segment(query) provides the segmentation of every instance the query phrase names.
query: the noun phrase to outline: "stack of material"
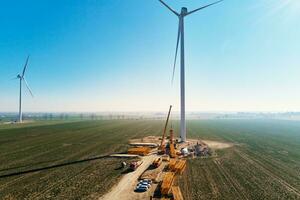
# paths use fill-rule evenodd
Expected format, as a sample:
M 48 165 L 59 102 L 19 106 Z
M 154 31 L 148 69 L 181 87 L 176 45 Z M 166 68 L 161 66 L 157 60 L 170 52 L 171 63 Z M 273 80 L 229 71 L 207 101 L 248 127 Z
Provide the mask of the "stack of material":
M 176 161 L 177 163 L 176 159 L 170 159 L 169 166 L 169 170 L 174 171 L 175 169 Z
M 170 144 L 170 156 L 171 158 L 175 158 L 176 157 L 176 153 L 175 149 L 174 144 Z
M 137 143 L 131 143 L 128 145 L 135 146 L 143 146 L 154 147 L 158 147 L 158 144 L 154 143 L 139 143 L 135 142 Z
M 175 200 L 183 200 L 183 198 L 180 188 L 177 186 L 172 186 L 172 190 L 173 198 Z
M 151 150 L 151 148 L 147 147 L 139 147 L 135 148 L 132 148 L 128 149 L 128 154 L 131 154 L 144 156 L 149 154 Z
M 161 194 L 164 195 L 168 195 L 170 191 L 175 177 L 175 173 L 171 172 L 167 172 L 163 179 L 161 187 Z
M 177 161 L 175 166 L 174 171 L 177 173 L 182 174 L 186 167 L 186 160 L 181 160 Z

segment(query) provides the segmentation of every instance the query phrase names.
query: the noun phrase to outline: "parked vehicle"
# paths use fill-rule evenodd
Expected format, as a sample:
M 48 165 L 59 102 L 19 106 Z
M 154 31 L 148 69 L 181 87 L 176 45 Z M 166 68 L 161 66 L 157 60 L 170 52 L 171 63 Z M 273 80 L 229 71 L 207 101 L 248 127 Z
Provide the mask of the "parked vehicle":
M 151 184 L 147 183 L 148 182 L 144 182 L 139 185 L 143 186 L 147 186 L 149 189 L 151 186 Z
M 151 187 L 152 181 L 147 179 L 143 179 L 145 180 L 140 180 L 137 185 L 135 189 L 136 192 L 144 192 L 146 191 Z
M 136 188 L 136 190 L 134 191 L 139 192 L 144 192 L 148 190 L 145 188 Z
M 133 161 L 135 162 L 131 162 L 129 166 L 132 171 L 134 171 L 144 162 L 142 161 Z

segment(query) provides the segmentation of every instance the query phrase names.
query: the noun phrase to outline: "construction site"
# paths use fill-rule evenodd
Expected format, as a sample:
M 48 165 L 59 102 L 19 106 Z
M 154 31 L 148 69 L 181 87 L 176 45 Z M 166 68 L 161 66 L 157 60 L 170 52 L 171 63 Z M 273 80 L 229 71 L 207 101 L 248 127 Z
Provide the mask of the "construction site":
M 126 171 L 126 175 L 121 180 L 118 185 L 100 199 L 121 199 L 165 199 L 180 200 L 184 199 L 180 187 L 177 183 L 176 179 L 183 174 L 187 166 L 187 159 L 191 159 L 210 156 L 212 153 L 207 144 L 199 140 L 187 140 L 186 142 L 182 142 L 180 138 L 175 137 L 174 131 L 170 125 L 170 118 L 172 106 L 170 106 L 161 137 L 157 136 L 149 136 L 137 139 L 133 139 L 129 141 L 129 147 L 127 152 L 123 154 L 113 154 L 112 157 L 124 157 L 133 159 L 129 162 L 122 162 L 120 167 Z

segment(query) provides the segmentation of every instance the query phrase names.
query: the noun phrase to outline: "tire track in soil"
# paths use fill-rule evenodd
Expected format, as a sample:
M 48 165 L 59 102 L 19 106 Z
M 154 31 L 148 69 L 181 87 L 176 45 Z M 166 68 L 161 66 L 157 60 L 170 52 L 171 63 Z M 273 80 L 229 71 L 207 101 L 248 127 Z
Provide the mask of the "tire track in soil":
M 22 162 L 27 160 L 36 158 L 41 156 L 46 155 L 59 150 L 65 148 L 64 146 L 60 146 L 60 147 L 55 148 L 48 151 L 45 151 L 38 154 L 35 154 L 31 156 L 26 157 L 22 159 L 19 159 L 13 162 L 9 163 L 9 165 L 15 165 Z M 76 139 L 79 140 L 82 142 L 81 138 L 82 139 L 84 139 L 83 143 L 84 142 L 88 141 L 92 138 L 90 137 L 98 137 L 93 133 L 92 133 L 87 136 L 88 135 L 79 135 L 79 138 Z M 70 135 L 67 135 L 67 136 L 54 140 L 54 141 L 52 140 L 44 144 L 37 146 L 43 146 L 58 142 L 59 141 L 64 141 L 64 139 L 70 137 Z M 1 169 L 1 171 L 5 171 L 7 169 Z M 38 147 L 34 146 L 33 149 Z
M 40 156 L 49 154 L 50 153 L 60 150 L 60 149 L 65 147 L 61 146 L 60 147 L 47 151 L 42 152 L 39 154 L 37 154 L 27 157 L 26 158 L 17 160 L 15 163 L 11 163 L 9 164 L 14 164 L 18 163 L 22 161 L 26 161 L 26 160 L 35 158 Z M 100 137 L 100 135 L 96 135 L 95 133 L 91 133 L 87 135 L 79 135 L 79 137 L 75 140 L 78 140 L 82 143 L 89 141 L 95 138 Z M 52 141 L 51 141 L 45 144 L 55 143 L 55 142 L 63 140 L 65 137 Z M 107 128 L 98 129 L 100 128 L 95 127 L 92 128 L 88 129 L 89 130 L 95 130 L 95 128 L 97 128 L 96 130 L 103 131 Z M 64 158 L 65 159 L 56 160 L 56 162 L 64 161 L 66 159 Z M 70 137 L 70 135 L 69 134 L 66 138 Z M 7 169 L 3 169 L 2 171 L 4 171 Z M 41 145 L 42 146 L 46 144 Z M 82 140 L 83 139 L 85 140 Z
M 24 175 L 21 177 L 8 182 L 3 185 L 0 185 L 0 191 L 1 191 L 9 186 L 10 186 L 17 182 L 26 178 L 28 178 L 40 172 L 35 172 L 37 173 L 33 173 L 26 175 Z M 53 163 L 53 165 L 57 164 L 64 161 L 69 160 L 74 157 L 76 157 L 76 156 L 85 152 L 87 152 L 91 150 L 92 149 L 96 148 L 99 144 L 94 144 L 96 145 L 90 146 L 87 148 L 83 150 L 78 152 L 75 154 L 70 155 L 66 160 L 66 158 L 59 160 L 58 161 Z M 51 176 L 51 174 L 49 175 L 47 176 L 47 175 L 39 179 L 43 179 L 47 177 L 47 179 L 50 175 Z M 86 140 L 91 140 L 89 139 L 94 138 L 96 137 L 92 137 Z M 86 156 L 84 156 L 79 159 L 82 159 Z
M 262 163 L 259 161 L 253 158 L 249 158 L 249 156 L 242 152 L 238 150 L 235 151 L 245 160 L 249 163 L 257 167 L 258 168 L 273 179 L 278 182 L 282 185 L 289 191 L 295 194 L 299 197 L 300 197 L 300 191 L 296 188 L 291 185 L 284 180 L 280 178 L 264 167 Z
M 300 176 L 298 176 L 294 177 L 294 170 L 289 167 L 290 166 L 285 165 L 281 162 L 280 162 L 272 157 L 268 155 L 261 156 L 263 155 L 260 154 L 255 152 L 251 152 L 253 156 L 251 157 L 256 156 L 254 157 L 258 158 L 264 162 L 265 162 L 269 165 L 273 167 L 275 167 L 279 169 L 280 170 L 275 170 L 279 172 L 284 172 L 285 174 L 290 176 L 295 179 L 295 182 L 300 181 Z M 281 174 L 280 178 L 282 179 L 283 174 Z M 248 154 L 248 153 L 246 154 L 250 156 L 252 156 Z M 300 166 L 299 164 L 298 166 Z
M 7 188 L 7 187 L 12 185 L 24 179 L 37 174 L 40 172 L 35 172 L 29 175 L 24 175 L 14 179 L 13 180 L 3 184 L 3 185 L 0 186 L 0 193 L 3 189 Z
M 69 156 L 67 159 L 63 159 L 56 162 L 55 162 L 56 164 L 63 161 L 68 160 L 69 160 L 74 157 L 76 157 L 81 154 L 91 151 L 93 149 L 97 148 L 99 145 L 99 143 L 97 143 L 92 146 L 88 146 L 88 147 L 84 149 L 80 149 L 82 150 L 78 152 Z M 21 177 L 8 182 L 3 185 L 0 185 L 0 191 L 3 190 L 8 187 L 26 178 L 28 178 L 37 174 L 41 172 L 36 172 L 31 174 L 25 175 L 24 175 Z M 91 137 L 85 139 L 85 141 L 88 141 L 94 138 L 96 138 L 100 136 L 98 135 L 92 134 Z M 53 175 L 51 173 L 47 175 L 45 175 L 42 177 L 39 178 L 41 179 L 46 179 L 51 176 Z M 151 127 L 149 124 L 149 126 L 143 129 L 139 129 L 139 131 L 144 132 L 144 131 L 149 129 Z M 121 127 L 127 124 L 123 124 L 118 127 L 119 128 L 114 127 L 114 129 L 116 129 L 120 130 Z M 80 157 L 80 159 L 82 159 L 87 156 L 82 156 L 84 157 Z M 108 128 L 106 126 L 106 128 L 104 130 Z M 131 129 L 135 129 L 137 128 L 133 128 Z M 29 184 L 28 188 L 30 186 Z
M 204 172 L 205 170 L 207 180 L 208 180 L 212 190 L 213 199 L 214 198 L 216 199 L 219 195 L 219 189 L 215 181 L 212 176 L 210 169 L 209 170 L 206 166 L 204 169 Z
M 56 162 L 53 163 L 56 164 L 57 164 L 64 161 L 69 160 L 74 157 L 76 157 L 76 156 L 89 151 L 92 149 L 93 149 L 100 145 L 97 143 L 92 146 L 88 146 L 87 148 L 83 149 L 80 151 L 76 153 L 71 155 L 66 159 L 66 158 L 59 160 Z M 36 173 L 29 174 L 27 175 L 23 175 L 23 176 L 12 180 L 2 185 L 0 185 L 0 192 L 9 186 L 10 186 L 23 179 L 28 178 L 40 172 L 36 172 Z M 88 141 L 94 138 L 96 138 L 100 136 L 98 135 L 93 134 L 91 137 L 85 139 L 85 141 Z M 40 179 L 43 179 L 50 176 L 51 175 L 45 176 Z M 82 159 L 86 156 L 84 156 L 80 158 Z
M 85 130 L 85 131 L 89 130 L 89 129 L 93 129 L 96 127 L 88 127 L 89 126 L 85 127 L 78 127 L 75 131 L 73 130 L 68 130 L 71 132 L 64 132 L 65 136 L 64 137 L 57 138 L 57 137 L 58 136 L 52 133 L 58 130 L 52 130 L 52 132 L 42 133 L 38 136 L 34 138 L 24 138 L 27 140 L 22 140 L 27 143 L 36 143 L 40 145 L 30 146 L 25 148 L 23 147 L 17 149 L 18 146 L 19 146 L 18 143 L 14 144 L 14 146 L 10 145 L 10 148 L 15 149 L 16 149 L 18 150 L 12 151 L 8 152 L 10 153 L 5 153 L 5 151 L 3 151 L 0 153 L 0 157 L 6 156 L 12 154 L 21 152 L 38 148 L 45 145 L 45 143 L 41 143 L 45 140 L 45 133 L 48 138 L 46 138 L 46 139 L 50 141 L 47 143 L 46 144 L 55 143 L 58 141 L 62 140 L 64 138 L 68 138 L 73 135 L 71 134 L 76 134 L 76 132 L 80 133 L 81 130 Z M 53 137 L 58 139 L 55 140 L 50 139 Z M 107 125 L 107 123 L 104 123 L 100 125 Z M 61 129 L 60 131 L 62 131 Z M 22 137 L 21 139 L 23 139 Z
M 239 195 L 239 199 L 248 199 L 247 194 L 246 196 L 245 192 L 237 181 L 233 179 L 230 175 L 225 169 L 220 162 L 219 159 L 214 159 L 214 163 L 216 164 L 219 169 L 219 170 L 224 176 L 227 180 L 232 185 L 234 190 L 237 195 L 238 197 Z
M 74 174 L 72 174 L 63 179 L 56 182 L 52 184 L 51 184 L 43 190 L 38 193 L 39 194 L 34 195 L 29 199 L 39 199 L 46 196 L 46 194 L 52 190 L 53 188 L 63 184 L 64 182 L 69 181 L 70 181 L 80 175 L 82 175 L 80 174 L 88 168 L 92 166 L 90 165 L 88 165 L 78 172 Z

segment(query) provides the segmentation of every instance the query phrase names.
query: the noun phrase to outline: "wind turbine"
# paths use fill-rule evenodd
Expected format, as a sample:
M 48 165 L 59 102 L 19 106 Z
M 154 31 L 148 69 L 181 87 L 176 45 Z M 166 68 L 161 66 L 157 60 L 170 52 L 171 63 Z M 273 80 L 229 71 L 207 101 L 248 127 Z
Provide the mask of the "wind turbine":
M 22 83 L 24 82 L 32 97 L 33 97 L 33 94 L 25 78 L 25 74 L 26 70 L 28 64 L 29 56 L 28 56 L 25 63 L 22 73 L 17 75 L 16 79 L 19 79 L 20 83 L 18 84 L 20 84 L 19 97 L 19 122 L 22 123 Z
M 184 18 L 189 15 L 195 12 L 199 11 L 208 7 L 214 5 L 223 1 L 224 0 L 220 0 L 210 4 L 201 7 L 192 11 L 188 12 L 188 10 L 186 7 L 182 7 L 180 13 L 177 12 L 168 5 L 163 1 L 159 0 L 164 6 L 177 16 L 179 20 L 178 31 L 176 48 L 174 64 L 173 68 L 172 81 L 173 83 L 174 76 L 177 57 L 179 43 L 180 41 L 180 51 L 181 49 L 180 58 L 181 58 L 180 65 L 180 84 L 181 104 L 180 125 L 180 134 L 181 140 L 182 142 L 186 142 L 186 131 L 185 110 L 185 65 L 184 44 Z

